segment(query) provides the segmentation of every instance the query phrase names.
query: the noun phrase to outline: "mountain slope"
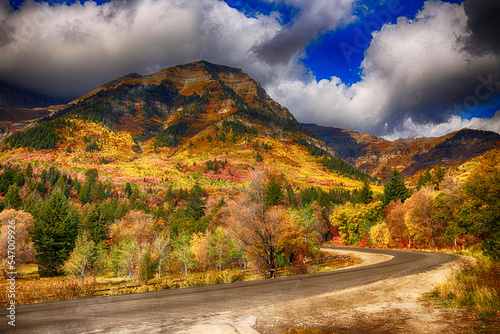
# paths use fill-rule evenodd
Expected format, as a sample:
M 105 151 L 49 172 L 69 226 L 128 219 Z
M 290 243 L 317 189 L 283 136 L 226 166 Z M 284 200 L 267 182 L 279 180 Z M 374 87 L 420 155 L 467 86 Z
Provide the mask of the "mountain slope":
M 50 115 L 56 111 L 58 107 L 50 107 L 53 105 L 63 104 L 67 102 L 66 100 L 52 97 L 30 91 L 4 82 L 0 82 L 0 139 L 5 138 L 11 134 L 31 126 L 39 120 Z
M 70 168 L 97 166 L 115 179 L 134 177 L 137 182 L 167 183 L 182 186 L 197 183 L 216 185 L 233 185 L 246 182 L 252 170 L 261 169 L 284 175 L 298 185 L 312 185 L 358 187 L 361 179 L 367 176 L 342 160 L 333 156 L 324 143 L 310 135 L 287 110 L 271 99 L 260 85 L 240 69 L 200 61 L 170 68 L 145 76 L 134 73 L 116 79 L 69 103 L 29 130 L 12 135 L 3 142 L 9 149 L 1 159 L 37 159 L 41 161 L 61 162 Z M 42 157 L 32 150 L 48 149 Z
M 66 100 L 36 93 L 8 83 L 0 82 L 0 110 L 7 109 L 30 109 L 47 107 L 53 105 L 63 104 L 67 102 Z
M 500 135 L 494 132 L 466 129 L 453 133 L 453 134 L 424 154 L 418 153 L 414 156 L 412 164 L 407 167 L 404 172 L 408 175 L 412 175 L 420 171 L 430 169 L 437 164 L 447 167 L 455 167 L 490 150 L 500 147 Z
M 465 129 L 436 138 L 401 139 L 394 141 L 390 141 L 370 135 L 362 134 L 354 131 L 350 131 L 332 127 L 324 127 L 313 124 L 303 124 L 308 130 L 322 140 L 332 149 L 338 152 L 339 157 L 370 174 L 384 180 L 389 177 L 392 168 L 396 168 L 401 171 L 403 175 L 410 176 L 439 165 L 443 167 L 456 167 L 477 156 L 489 150 L 500 147 L 500 135 L 493 132 Z

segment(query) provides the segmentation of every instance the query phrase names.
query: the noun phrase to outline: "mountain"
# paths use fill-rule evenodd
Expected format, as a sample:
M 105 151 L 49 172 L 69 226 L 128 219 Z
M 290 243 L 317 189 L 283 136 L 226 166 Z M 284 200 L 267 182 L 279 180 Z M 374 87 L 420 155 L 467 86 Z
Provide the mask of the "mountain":
M 111 126 L 116 130 L 125 130 L 133 132 L 134 137 L 144 140 L 159 134 L 169 126 L 177 124 L 183 120 L 190 120 L 190 130 L 199 131 L 215 124 L 223 118 L 236 114 L 265 122 L 270 122 L 287 130 L 300 130 L 301 126 L 289 112 L 271 99 L 260 85 L 240 69 L 200 61 L 166 69 L 150 75 L 143 76 L 133 73 L 109 82 L 88 94 L 72 102 L 61 113 L 89 120 L 101 122 Z M 194 132 L 188 131 L 188 136 Z
M 41 164 L 58 163 L 72 170 L 96 167 L 116 181 L 131 180 L 139 184 L 167 184 L 183 186 L 196 184 L 234 186 L 247 181 L 255 168 L 283 175 L 298 186 L 318 185 L 332 187 L 358 187 L 367 175 L 339 158 L 299 123 L 288 110 L 271 99 L 260 85 L 240 69 L 200 61 L 168 68 L 146 76 L 134 73 L 118 78 L 63 106 L 56 107 L 44 117 L 33 122 L 28 129 L 10 135 L 3 142 L 2 161 L 36 161 Z
M 28 109 L 48 107 L 53 105 L 64 104 L 68 102 L 67 100 L 46 95 L 38 93 L 4 82 L 0 82 L 0 110 L 5 109 Z
M 33 125 L 34 122 L 55 112 L 59 108 L 50 106 L 65 104 L 68 100 L 61 99 L 33 92 L 29 90 L 4 82 L 0 82 L 0 138 L 4 138 L 13 133 Z
M 374 136 L 332 127 L 325 127 L 314 124 L 303 124 L 303 126 L 320 139 L 324 141 L 326 145 L 337 152 L 339 157 L 372 175 L 385 180 L 389 178 L 392 168 L 396 168 L 405 176 L 412 176 L 422 171 L 431 169 L 438 165 L 449 168 L 454 168 L 487 151 L 500 147 L 500 135 L 494 132 L 466 129 L 435 138 L 402 139 L 391 141 Z

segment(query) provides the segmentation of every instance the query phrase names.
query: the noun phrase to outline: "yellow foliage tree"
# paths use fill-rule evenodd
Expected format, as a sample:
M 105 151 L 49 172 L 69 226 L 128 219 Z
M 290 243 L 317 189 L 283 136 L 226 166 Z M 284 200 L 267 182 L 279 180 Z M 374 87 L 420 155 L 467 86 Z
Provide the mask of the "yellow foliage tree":
M 0 224 L 2 224 L 0 231 L 0 251 L 4 259 L 6 259 L 8 254 L 8 239 L 9 231 L 8 233 L 9 226 L 14 226 L 15 230 L 15 237 L 16 241 L 15 248 L 15 262 L 18 264 L 30 263 L 35 261 L 35 255 L 33 243 L 31 240 L 30 235 L 32 229 L 34 225 L 34 219 L 31 214 L 21 210 L 8 209 L 0 212 Z M 14 224 L 8 224 L 9 220 L 15 222 Z
M 444 235 L 444 231 L 446 227 L 441 226 L 437 220 L 433 218 L 434 192 L 430 189 L 425 187 L 412 195 L 404 204 L 405 210 L 404 221 L 408 230 L 409 240 L 409 248 L 411 248 L 412 243 L 423 244 L 421 243 L 430 244 L 434 247 L 438 247 L 438 243 L 437 240 L 440 235 Z
M 146 252 L 150 251 L 154 238 L 155 226 L 155 221 L 152 215 L 139 211 L 130 211 L 124 218 L 110 227 L 110 235 L 112 244 L 123 246 L 123 264 L 127 266 L 133 281 L 139 280 L 142 275 L 142 259 Z
M 342 238 L 343 241 L 349 244 L 357 244 L 364 238 L 369 238 L 369 232 L 371 227 L 382 221 L 382 211 L 383 205 L 381 201 L 377 201 L 369 204 L 352 204 L 350 201 L 343 205 L 336 206 L 330 218 L 332 225 L 338 229 L 339 234 Z
M 373 244 L 379 246 L 385 246 L 390 244 L 391 240 L 390 231 L 388 226 L 386 222 L 382 222 L 371 227 L 370 230 L 370 237 Z

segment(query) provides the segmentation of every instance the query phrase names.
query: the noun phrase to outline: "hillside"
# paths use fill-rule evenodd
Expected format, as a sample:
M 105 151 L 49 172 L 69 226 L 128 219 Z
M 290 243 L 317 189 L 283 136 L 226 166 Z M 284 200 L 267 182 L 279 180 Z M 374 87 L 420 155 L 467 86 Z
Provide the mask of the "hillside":
M 424 170 L 431 169 L 437 165 L 454 168 L 492 149 L 500 147 L 500 135 L 493 132 L 465 129 L 441 137 L 433 138 L 402 139 L 391 141 L 374 136 L 332 127 L 325 127 L 312 124 L 303 124 L 310 132 L 314 134 L 333 150 L 337 152 L 339 157 L 372 175 L 384 180 L 389 177 L 392 168 L 396 168 L 404 175 L 410 177 Z
M 39 120 L 50 115 L 60 108 L 56 105 L 67 103 L 65 100 L 36 93 L 4 82 L 0 82 L 0 139 L 4 139 L 11 134 L 31 126 Z
M 321 141 L 311 136 L 287 110 L 271 99 L 260 85 L 240 69 L 200 61 L 167 69 L 145 76 L 132 73 L 105 84 L 86 95 L 58 108 L 41 120 L 38 125 L 12 135 L 3 142 L 7 151 L 2 154 L 2 161 L 21 162 L 36 161 L 42 164 L 59 163 L 69 169 L 98 168 L 106 175 L 118 182 L 132 180 L 138 184 L 188 186 L 197 183 L 214 186 L 235 185 L 247 182 L 250 171 L 257 168 L 280 174 L 301 186 L 311 185 L 333 187 L 359 187 L 361 181 L 366 175 L 333 155 Z

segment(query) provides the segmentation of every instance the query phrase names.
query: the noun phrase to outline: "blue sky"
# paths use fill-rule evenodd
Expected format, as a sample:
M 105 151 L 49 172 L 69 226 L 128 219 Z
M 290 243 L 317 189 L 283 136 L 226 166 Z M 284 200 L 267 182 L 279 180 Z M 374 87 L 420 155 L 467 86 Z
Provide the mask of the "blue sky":
M 499 53 L 492 38 L 473 22 L 484 22 L 483 15 L 495 13 L 498 7 L 493 0 L 440 1 L 399 0 L 225 0 L 188 1 L 181 7 L 174 0 L 98 0 L 94 2 L 51 0 L 9 0 L 13 10 L 5 9 L 1 33 L 6 32 L 5 44 L 0 42 L 0 79 L 8 81 L 50 94 L 76 96 L 118 76 L 134 71 L 145 74 L 167 67 L 200 59 L 242 68 L 263 85 L 271 96 L 291 111 L 299 121 L 346 128 L 391 138 L 440 135 L 465 126 L 500 131 L 500 114 L 496 117 L 500 104 L 498 89 Z M 27 42 L 25 36 L 37 28 L 40 33 Z M 23 43 L 15 34 L 23 31 Z M 18 57 L 8 55 L 18 49 Z

